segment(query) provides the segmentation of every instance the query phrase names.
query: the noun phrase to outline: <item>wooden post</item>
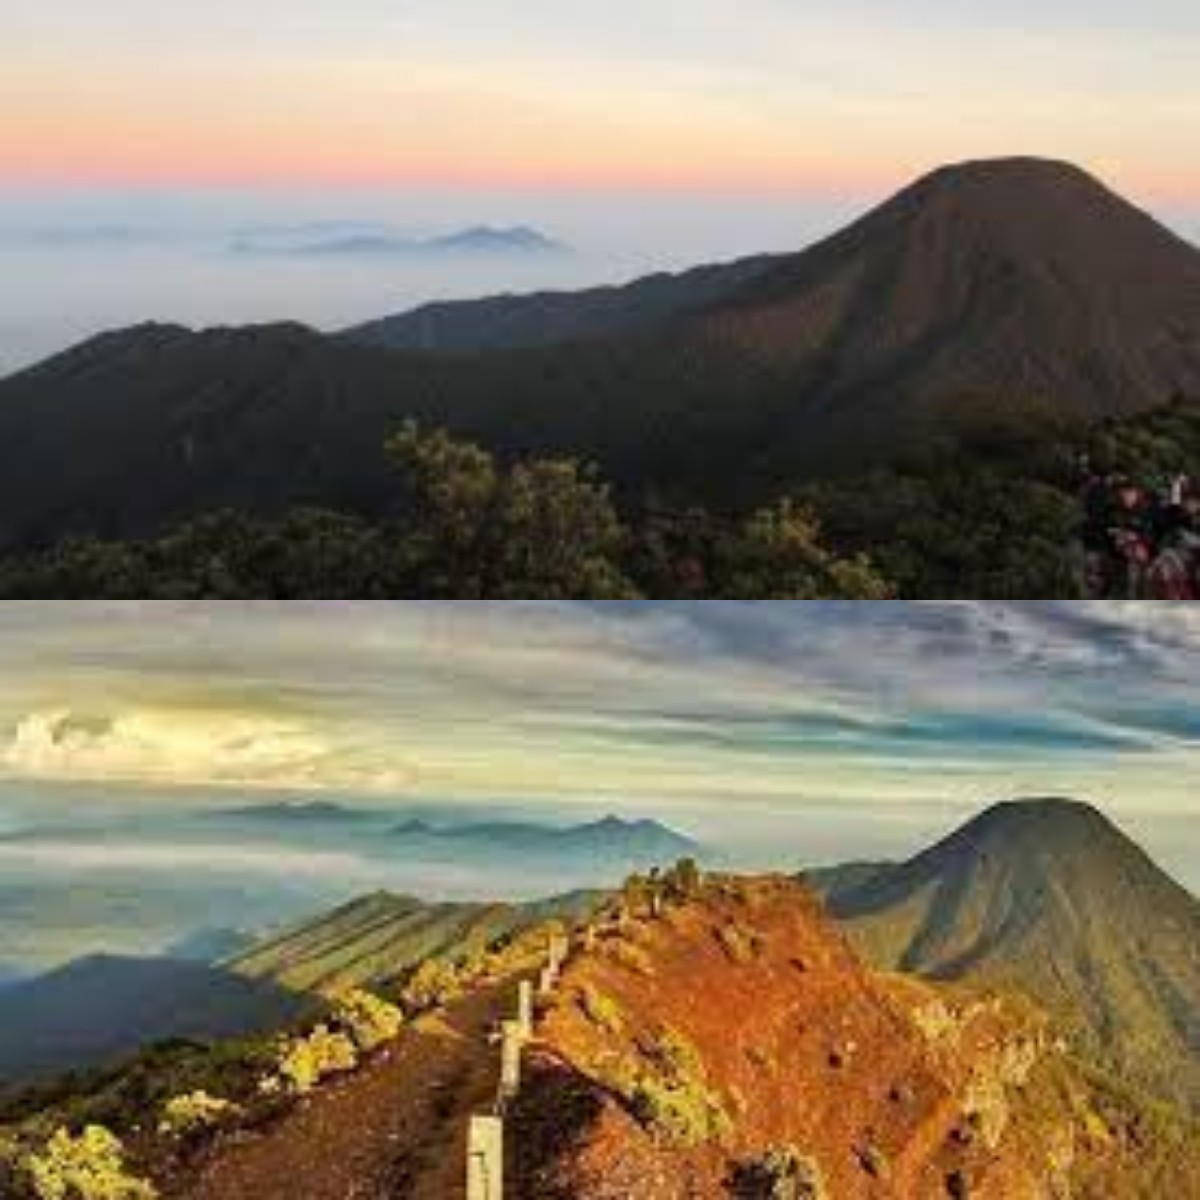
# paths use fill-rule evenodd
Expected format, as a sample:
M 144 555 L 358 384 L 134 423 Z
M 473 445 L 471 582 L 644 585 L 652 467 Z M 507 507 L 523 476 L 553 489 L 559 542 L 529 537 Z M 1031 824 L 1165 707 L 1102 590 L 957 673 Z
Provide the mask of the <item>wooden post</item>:
M 504 1100 L 512 1100 L 517 1096 L 520 1087 L 521 1069 L 521 1056 L 524 1040 L 519 1022 L 515 1021 L 504 1021 L 502 1025 L 502 1067 L 500 1093 Z
M 504 1132 L 502 1119 L 494 1116 L 481 1116 L 471 1118 L 468 1146 L 467 1200 L 503 1200 L 504 1180 Z
M 541 971 L 539 976 L 538 991 L 540 995 L 545 996 L 549 995 L 555 988 L 557 981 L 557 974 L 548 967 L 544 967 Z

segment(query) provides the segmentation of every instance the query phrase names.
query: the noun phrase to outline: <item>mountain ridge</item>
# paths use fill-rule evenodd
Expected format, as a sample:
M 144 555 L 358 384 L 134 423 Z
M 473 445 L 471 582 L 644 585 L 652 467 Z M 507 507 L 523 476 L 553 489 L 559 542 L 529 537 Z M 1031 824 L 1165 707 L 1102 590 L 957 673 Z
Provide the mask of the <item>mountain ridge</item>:
M 236 1037 L 275 1029 L 310 1007 L 304 998 L 268 981 L 253 980 L 205 963 L 171 959 L 95 954 L 74 961 L 47 974 L 13 984 L 0 991 L 0 1090 L 6 1085 L 64 1071 L 107 1064 L 127 1056 L 145 1044 L 168 1038 Z
M 436 302 L 348 328 L 339 336 L 357 343 L 397 349 L 474 353 L 481 350 L 543 347 L 565 342 L 601 339 L 675 320 L 689 311 L 697 311 L 730 293 L 765 270 L 775 256 L 762 255 L 670 273 L 656 273 L 624 283 L 583 289 L 497 295 L 474 300 Z
M 1021 990 L 1058 1017 L 1082 1053 L 1163 1098 L 1200 1108 L 1200 903 L 1094 806 L 1061 798 L 996 804 L 914 858 L 871 875 L 860 886 L 841 889 L 830 896 L 830 909 L 860 951 L 875 965 L 938 980 L 955 980 Z
M 508 455 L 569 453 L 595 461 L 621 490 L 735 504 L 759 500 L 799 481 L 885 462 L 937 439 L 979 410 L 998 415 L 1033 405 L 1064 419 L 1090 421 L 1147 410 L 1200 389 L 1200 252 L 1078 169 L 1038 160 L 1003 160 L 936 171 L 810 250 L 776 257 L 726 292 L 721 273 L 652 302 L 652 320 L 623 326 L 613 336 L 586 337 L 590 318 L 562 317 L 569 344 L 464 350 L 462 333 L 425 339 L 455 352 L 380 348 L 287 325 L 190 332 L 158 326 L 101 338 L 0 383 L 0 546 L 39 544 L 75 532 L 138 537 L 202 511 L 231 506 L 271 515 L 289 506 L 321 504 L 379 516 L 395 511 L 395 490 L 382 449 L 386 435 L 408 417 L 439 426 Z M 540 319 L 535 306 L 516 319 L 524 342 Z M 601 305 L 599 332 L 611 331 L 614 311 Z M 417 345 L 425 313 L 405 336 Z

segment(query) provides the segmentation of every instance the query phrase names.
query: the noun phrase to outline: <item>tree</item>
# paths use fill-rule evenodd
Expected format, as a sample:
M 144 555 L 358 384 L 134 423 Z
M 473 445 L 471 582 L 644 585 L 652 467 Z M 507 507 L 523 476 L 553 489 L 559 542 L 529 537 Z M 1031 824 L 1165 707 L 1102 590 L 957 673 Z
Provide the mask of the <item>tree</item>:
M 750 516 L 735 535 L 722 545 L 713 582 L 714 594 L 729 599 L 886 599 L 892 594 L 889 586 L 864 557 L 840 558 L 821 543 L 821 525 L 811 510 L 787 498 Z
M 639 594 L 621 570 L 620 559 L 627 536 L 606 488 L 592 470 L 568 459 L 533 459 L 504 470 L 489 453 L 473 445 L 457 442 L 441 431 L 425 433 L 411 422 L 388 442 L 388 453 L 400 471 L 405 491 L 406 528 L 399 551 L 412 595 L 428 598 L 633 598 Z

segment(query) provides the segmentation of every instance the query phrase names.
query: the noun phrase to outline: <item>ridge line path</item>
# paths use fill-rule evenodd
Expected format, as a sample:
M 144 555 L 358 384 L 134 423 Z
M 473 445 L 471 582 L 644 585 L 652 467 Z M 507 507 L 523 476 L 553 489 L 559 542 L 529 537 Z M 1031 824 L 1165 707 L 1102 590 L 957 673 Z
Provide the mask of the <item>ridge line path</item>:
M 488 1039 L 501 1020 L 515 1015 L 518 980 L 528 977 L 528 971 L 517 971 L 417 1020 L 355 1072 L 323 1086 L 263 1132 L 237 1135 L 219 1141 L 200 1161 L 189 1182 L 171 1194 L 178 1200 L 461 1200 L 465 1197 L 468 1117 L 492 1110 L 500 1078 L 500 1048 Z

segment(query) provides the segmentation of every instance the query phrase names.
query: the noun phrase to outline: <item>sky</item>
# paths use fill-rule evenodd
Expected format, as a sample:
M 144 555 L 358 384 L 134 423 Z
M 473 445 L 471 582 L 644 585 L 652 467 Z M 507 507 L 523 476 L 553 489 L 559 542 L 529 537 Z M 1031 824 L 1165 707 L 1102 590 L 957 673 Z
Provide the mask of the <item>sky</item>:
M 655 816 L 736 841 L 749 828 L 777 829 L 793 820 L 811 828 L 910 827 L 923 835 L 1001 798 L 1052 794 L 1091 800 L 1151 839 L 1183 874 L 1200 878 L 1200 794 L 1200 611 L 1188 603 L 1054 602 L 412 602 L 381 603 L 16 603 L 0 605 L 0 779 L 8 788 L 87 784 L 100 796 L 108 786 L 146 807 L 187 805 L 188 787 L 242 804 L 247 790 L 353 796 L 363 804 L 519 805 L 557 821 L 602 811 Z
M 970 158 L 1031 153 L 1077 161 L 1193 239 L 1200 239 L 1200 8 L 1187 0 L 1042 0 L 983 5 L 934 0 L 643 0 L 628 6 L 589 0 L 338 0 L 211 0 L 202 6 L 147 0 L 0 0 L 0 254 L 7 285 L 0 297 L 0 376 L 103 329 L 153 318 L 199 324 L 290 318 L 331 329 L 436 299 L 606 282 L 764 250 L 798 250 L 935 166 Z M 244 262 L 225 252 L 234 231 L 250 222 L 376 221 L 427 236 L 472 223 L 531 223 L 578 250 L 571 260 L 426 270 L 400 264 Z
M 1110 172 L 1146 192 L 1195 199 L 1200 192 L 1200 163 L 1190 154 L 1200 122 L 1200 10 L 1185 0 L 1132 5 L 1114 0 L 1016 0 L 1003 6 L 912 0 L 643 0 L 635 8 L 584 0 L 531 0 L 516 6 L 493 0 L 257 0 L 185 5 L 136 0 L 82 6 L 75 0 L 3 0 L 4 48 L 0 52 L 0 169 L 9 179 L 96 182 L 529 185 L 545 187 L 823 188 L 874 187 L 947 159 L 1017 151 L 1069 157 Z

